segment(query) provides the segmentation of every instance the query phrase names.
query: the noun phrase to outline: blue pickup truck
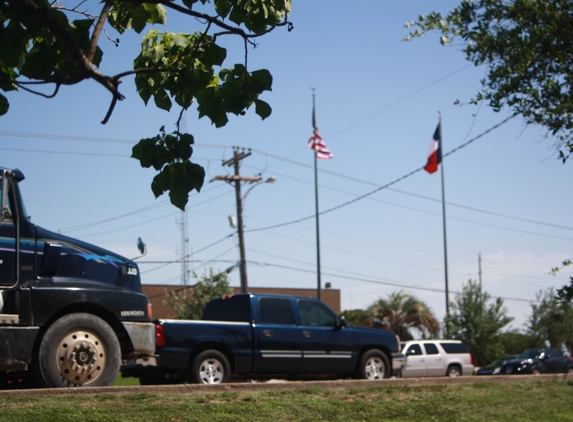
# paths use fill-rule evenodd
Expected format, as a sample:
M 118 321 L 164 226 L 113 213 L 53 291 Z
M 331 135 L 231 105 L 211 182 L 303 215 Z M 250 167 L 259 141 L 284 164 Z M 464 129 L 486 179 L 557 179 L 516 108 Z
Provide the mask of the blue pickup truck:
M 212 300 L 207 304 L 201 320 L 158 320 L 156 326 L 156 356 L 143 362 L 135 361 L 121 368 L 123 377 L 138 377 L 142 385 L 191 382 L 195 383 L 216 384 L 242 380 L 293 379 L 321 379 L 351 377 L 362 379 L 376 380 L 400 374 L 404 359 L 397 336 L 393 333 L 382 330 L 350 326 L 324 303 L 313 298 L 262 294 L 236 294 Z

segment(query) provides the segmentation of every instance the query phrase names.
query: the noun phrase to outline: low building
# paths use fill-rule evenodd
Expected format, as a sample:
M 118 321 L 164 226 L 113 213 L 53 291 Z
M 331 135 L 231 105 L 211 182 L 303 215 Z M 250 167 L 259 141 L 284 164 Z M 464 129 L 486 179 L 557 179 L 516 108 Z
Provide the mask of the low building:
M 150 285 L 142 284 L 142 293 L 148 297 L 153 307 L 153 317 L 157 319 L 170 319 L 178 317 L 173 308 L 165 303 L 168 294 L 181 291 L 185 288 L 180 285 Z M 248 292 L 301 296 L 317 298 L 317 293 L 316 289 L 295 288 L 277 288 L 255 287 L 250 287 Z M 340 313 L 340 289 L 321 289 L 321 298 L 335 313 Z M 240 287 L 233 287 L 234 293 L 240 293 Z

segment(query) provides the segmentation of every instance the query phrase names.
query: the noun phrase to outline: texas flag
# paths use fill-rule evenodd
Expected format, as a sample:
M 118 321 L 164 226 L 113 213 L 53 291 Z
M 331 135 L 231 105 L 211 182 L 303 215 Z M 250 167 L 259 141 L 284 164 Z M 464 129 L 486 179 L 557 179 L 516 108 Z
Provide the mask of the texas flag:
M 436 129 L 431 142 L 426 166 L 424 168 L 427 172 L 431 174 L 437 171 L 439 167 L 439 163 L 441 162 L 441 133 L 440 122 Z

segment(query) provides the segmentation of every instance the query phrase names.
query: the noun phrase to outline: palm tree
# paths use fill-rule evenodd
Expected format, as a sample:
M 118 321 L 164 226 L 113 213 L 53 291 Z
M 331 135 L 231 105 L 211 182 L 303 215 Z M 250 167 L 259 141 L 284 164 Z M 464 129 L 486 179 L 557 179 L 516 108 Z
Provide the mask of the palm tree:
M 375 324 L 384 326 L 387 329 L 397 334 L 401 340 L 408 340 L 413 338 L 408 329 L 412 328 L 417 329 L 421 334 L 422 338 L 429 338 L 437 336 L 440 330 L 440 324 L 426 304 L 415 296 L 407 294 L 402 291 L 390 293 L 387 299 L 380 298 L 368 308 L 368 312 L 372 320 Z

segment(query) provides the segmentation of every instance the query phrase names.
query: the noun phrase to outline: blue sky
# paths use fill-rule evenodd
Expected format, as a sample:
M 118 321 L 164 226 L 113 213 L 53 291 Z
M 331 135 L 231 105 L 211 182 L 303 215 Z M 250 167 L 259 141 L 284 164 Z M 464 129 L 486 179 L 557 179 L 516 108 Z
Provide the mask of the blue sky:
M 312 91 L 315 87 L 317 125 L 335 158 L 319 162 L 319 210 L 332 210 L 320 216 L 322 280 L 341 290 L 342 309 L 365 308 L 378 298 L 402 288 L 424 300 L 441 320 L 445 314 L 443 237 L 440 174 L 416 173 L 384 189 L 379 189 L 424 166 L 430 142 L 441 112 L 445 153 L 473 139 L 478 139 L 448 156 L 444 161 L 450 298 L 470 279 L 478 279 L 478 255 L 481 259 L 483 289 L 493 296 L 504 298 L 515 328 L 520 328 L 531 312 L 531 303 L 539 290 L 566 284 L 570 271 L 551 277 L 549 270 L 571 256 L 573 236 L 570 212 L 573 202 L 569 189 L 573 166 L 558 162 L 552 140 L 544 140 L 544 131 L 515 118 L 484 136 L 478 137 L 507 118 L 509 114 L 467 104 L 478 91 L 486 70 L 469 64 L 456 44 L 442 48 L 435 33 L 407 43 L 401 40 L 408 33 L 402 24 L 432 10 L 448 12 L 457 2 L 444 0 L 431 7 L 425 1 L 383 2 L 376 0 L 318 2 L 293 0 L 293 31 L 279 30 L 259 40 L 257 48 L 249 50 L 249 69 L 269 68 L 274 78 L 273 91 L 261 97 L 273 107 L 273 115 L 263 122 L 251 111 L 240 117 L 231 116 L 228 126 L 218 129 L 197 116 L 194 107 L 186 113 L 185 124 L 195 137 L 194 160 L 206 168 L 207 181 L 201 194 L 192 194 L 187 212 L 189 267 L 201 274 L 207 269 L 223 270 L 238 261 L 237 239 L 227 221 L 235 212 L 234 188 L 221 181 L 209 182 L 214 176 L 233 172 L 220 164 L 232 156 L 232 145 L 251 149 L 252 155 L 242 161 L 241 174 L 276 178 L 276 183 L 257 186 L 248 195 L 244 205 L 249 286 L 316 288 L 316 246 L 314 218 L 287 224 L 314 214 L 313 157 L 306 144 L 311 133 Z M 22 187 L 34 223 L 133 257 L 138 254 L 135 245 L 138 236 L 149 246 L 145 262 L 176 261 L 181 251 L 180 214 L 163 196 L 155 200 L 149 186 L 154 173 L 129 157 L 133 145 L 141 138 L 154 136 L 162 125 L 172 131 L 179 111 L 175 108 L 169 113 L 142 103 L 130 78 L 120 86 L 127 99 L 118 104 L 108 125 L 100 125 L 109 105 L 110 95 L 91 80 L 77 87 L 64 87 L 55 99 L 48 100 L 24 92 L 8 94 L 11 111 L 0 119 L 0 148 L 3 166 L 20 168 L 27 177 Z M 103 39 L 104 59 L 101 71 L 112 74 L 129 68 L 138 51 L 141 36 L 129 33 L 117 48 Z M 141 264 L 142 280 L 148 284 L 180 284 L 181 264 Z M 243 60 L 242 43 L 227 38 L 228 67 Z M 191 32 L 200 29 L 194 22 L 182 22 L 168 12 L 168 30 Z M 239 286 L 238 270 L 230 274 L 231 285 Z M 87 2 L 91 12 L 97 13 L 97 2 Z M 373 194 L 344 206 L 338 207 L 377 189 Z

